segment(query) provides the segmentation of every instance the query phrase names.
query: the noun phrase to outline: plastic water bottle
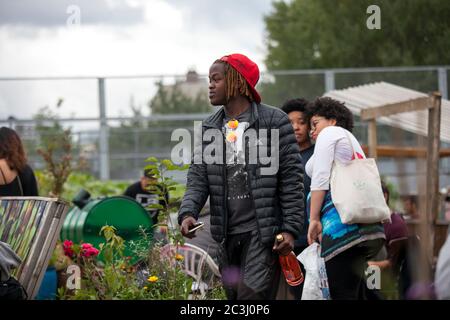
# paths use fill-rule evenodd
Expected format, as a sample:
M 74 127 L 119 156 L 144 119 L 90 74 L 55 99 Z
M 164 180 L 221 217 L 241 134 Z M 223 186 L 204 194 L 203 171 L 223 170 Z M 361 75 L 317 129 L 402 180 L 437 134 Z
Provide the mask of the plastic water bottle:
M 294 252 L 291 251 L 287 256 L 279 255 L 279 261 L 287 283 L 291 286 L 297 286 L 301 284 L 304 280 L 303 274 L 301 270 L 300 265 Z M 279 233 L 276 237 L 277 242 L 280 242 L 284 240 L 283 236 Z

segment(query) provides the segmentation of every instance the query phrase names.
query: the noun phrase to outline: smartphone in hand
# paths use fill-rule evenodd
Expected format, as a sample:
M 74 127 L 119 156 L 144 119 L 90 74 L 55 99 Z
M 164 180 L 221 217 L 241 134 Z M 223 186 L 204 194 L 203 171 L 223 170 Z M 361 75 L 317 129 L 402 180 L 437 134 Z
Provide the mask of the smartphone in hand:
M 188 233 L 195 233 L 196 230 L 201 229 L 204 227 L 204 222 L 200 222 L 195 224 L 189 229 Z

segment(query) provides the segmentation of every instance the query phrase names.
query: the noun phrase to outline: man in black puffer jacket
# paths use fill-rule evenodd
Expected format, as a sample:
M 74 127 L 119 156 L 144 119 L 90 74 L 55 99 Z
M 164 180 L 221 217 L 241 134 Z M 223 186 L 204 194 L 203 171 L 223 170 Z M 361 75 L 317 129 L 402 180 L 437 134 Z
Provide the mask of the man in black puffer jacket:
M 280 278 L 279 254 L 286 255 L 292 251 L 294 242 L 302 229 L 304 221 L 304 205 L 303 170 L 299 148 L 291 125 L 287 115 L 280 110 L 263 104 L 255 86 L 259 78 L 259 67 L 244 55 L 232 54 L 215 61 L 209 70 L 209 98 L 212 105 L 224 105 L 218 111 L 202 122 L 201 143 L 196 145 L 194 158 L 189 170 L 187 180 L 187 189 L 180 208 L 178 219 L 182 234 L 189 238 L 196 235 L 188 230 L 193 227 L 206 200 L 210 195 L 211 227 L 212 238 L 220 244 L 220 268 L 228 299 L 274 299 Z M 275 241 L 276 235 L 282 233 L 284 241 L 279 242 Z

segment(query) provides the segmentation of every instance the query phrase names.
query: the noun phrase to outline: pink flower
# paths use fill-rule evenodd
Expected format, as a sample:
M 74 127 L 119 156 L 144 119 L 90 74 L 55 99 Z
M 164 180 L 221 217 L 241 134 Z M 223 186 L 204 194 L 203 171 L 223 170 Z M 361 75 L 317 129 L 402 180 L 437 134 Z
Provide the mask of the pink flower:
M 83 243 L 82 245 L 82 249 L 88 250 L 87 249 L 93 248 L 93 245 L 89 243 Z
M 82 247 L 81 254 L 81 256 L 86 257 L 96 256 L 99 254 L 99 250 L 94 247 L 93 246 L 92 244 L 88 243 L 83 243 L 81 247 Z
M 90 249 L 83 251 L 82 255 L 85 257 L 97 256 L 99 254 L 99 250 L 95 248 L 90 248 Z
M 63 247 L 64 253 L 65 255 L 71 258 L 74 256 L 73 246 L 73 242 L 69 240 L 65 240 L 63 243 Z
M 66 248 L 72 247 L 73 246 L 73 242 L 69 240 L 65 240 L 63 243 L 63 246 Z

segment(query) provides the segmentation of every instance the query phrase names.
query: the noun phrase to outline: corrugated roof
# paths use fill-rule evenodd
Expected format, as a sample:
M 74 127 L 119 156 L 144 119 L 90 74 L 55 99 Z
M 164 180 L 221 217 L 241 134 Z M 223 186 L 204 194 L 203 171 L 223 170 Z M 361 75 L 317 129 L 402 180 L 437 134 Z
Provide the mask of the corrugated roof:
M 342 102 L 356 115 L 360 115 L 361 110 L 384 105 L 402 102 L 428 96 L 427 94 L 399 86 L 384 82 L 378 82 L 370 84 L 352 87 L 340 90 L 333 90 L 324 95 Z M 403 129 L 410 132 L 427 136 L 428 114 L 428 110 L 421 110 L 421 111 L 401 113 L 387 117 L 376 118 L 378 122 Z M 450 101 L 442 99 L 441 106 L 441 140 L 450 144 Z

